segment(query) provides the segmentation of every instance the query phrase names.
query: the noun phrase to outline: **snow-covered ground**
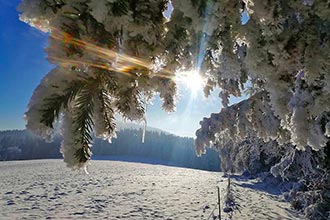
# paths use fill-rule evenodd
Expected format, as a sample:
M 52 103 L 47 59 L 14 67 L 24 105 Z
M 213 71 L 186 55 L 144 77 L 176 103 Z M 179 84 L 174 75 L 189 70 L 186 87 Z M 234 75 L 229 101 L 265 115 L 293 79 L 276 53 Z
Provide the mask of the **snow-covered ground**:
M 88 175 L 81 171 L 69 171 L 61 160 L 35 160 L 28 161 L 0 162 L 0 219 L 142 219 L 207 219 L 217 202 L 217 195 L 216 186 L 220 186 L 224 192 L 227 180 L 223 178 L 221 173 L 201 171 L 197 170 L 146 164 L 114 161 L 93 161 L 89 169 L 90 174 Z M 255 187 L 255 182 L 232 179 L 233 187 L 241 207 L 241 213 L 235 213 L 233 219 L 242 220 L 252 219 L 256 220 L 303 219 L 296 216 L 290 208 L 288 203 L 282 202 L 277 197 Z M 224 213 L 222 219 L 227 218 Z

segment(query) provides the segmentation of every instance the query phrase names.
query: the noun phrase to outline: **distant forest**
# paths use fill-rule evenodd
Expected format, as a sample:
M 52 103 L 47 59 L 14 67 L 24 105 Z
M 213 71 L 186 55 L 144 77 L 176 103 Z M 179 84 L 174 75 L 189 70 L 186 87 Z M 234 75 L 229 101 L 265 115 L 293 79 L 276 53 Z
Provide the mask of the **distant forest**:
M 199 158 L 195 154 L 194 140 L 191 138 L 177 136 L 157 131 L 146 131 L 145 143 L 142 143 L 142 129 L 122 129 L 117 132 L 117 138 L 113 139 L 112 143 L 96 138 L 92 150 L 94 159 L 113 159 L 153 163 L 213 171 L 220 171 L 220 161 L 218 152 L 210 148 L 206 154 Z M 14 130 L 10 131 L 0 131 L 0 161 L 15 160 L 41 159 L 58 158 L 63 158 L 59 150 L 62 138 L 59 134 L 55 136 L 53 142 L 49 143 L 37 136 L 25 130 Z

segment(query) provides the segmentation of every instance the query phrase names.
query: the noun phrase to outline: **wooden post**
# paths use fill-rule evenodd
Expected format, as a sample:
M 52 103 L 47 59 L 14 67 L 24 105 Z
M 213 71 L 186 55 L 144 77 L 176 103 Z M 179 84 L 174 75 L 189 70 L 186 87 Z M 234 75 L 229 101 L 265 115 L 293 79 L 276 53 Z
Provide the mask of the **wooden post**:
M 217 186 L 218 192 L 218 203 L 219 213 L 219 217 L 218 215 L 219 220 L 221 220 L 221 203 L 220 190 L 219 186 Z

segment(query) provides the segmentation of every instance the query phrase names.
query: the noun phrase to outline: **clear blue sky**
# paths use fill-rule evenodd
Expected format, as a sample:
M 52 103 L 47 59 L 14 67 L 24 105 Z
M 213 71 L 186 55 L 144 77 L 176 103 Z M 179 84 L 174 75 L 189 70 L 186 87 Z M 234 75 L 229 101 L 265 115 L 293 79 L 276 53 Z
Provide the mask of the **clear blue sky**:
M 44 49 L 47 45 L 47 35 L 30 27 L 18 19 L 18 13 L 15 9 L 21 0 L 0 0 L 0 73 L 0 130 L 15 129 L 21 129 L 25 128 L 25 122 L 23 119 L 24 112 L 35 87 L 37 86 L 42 78 L 52 67 L 46 59 L 46 55 Z M 171 114 L 167 114 L 161 110 L 161 101 L 157 97 L 153 105 L 149 105 L 147 115 L 148 125 L 162 129 L 178 135 L 189 136 L 194 136 L 195 129 L 199 128 L 199 121 L 204 117 L 209 117 L 210 113 L 215 112 L 219 112 L 221 108 L 220 100 L 216 91 L 206 100 L 203 96 L 202 92 L 199 92 L 196 97 L 192 97 L 189 90 L 180 84 L 180 98 L 177 107 L 177 111 Z
M 20 1 L 18 0 L 0 0 L 0 85 L 0 130 L 9 129 L 24 128 L 23 116 L 30 97 L 34 88 L 36 87 L 40 80 L 51 68 L 45 58 L 46 56 L 43 49 L 47 44 L 47 36 L 23 23 L 18 18 L 18 14 L 16 8 Z

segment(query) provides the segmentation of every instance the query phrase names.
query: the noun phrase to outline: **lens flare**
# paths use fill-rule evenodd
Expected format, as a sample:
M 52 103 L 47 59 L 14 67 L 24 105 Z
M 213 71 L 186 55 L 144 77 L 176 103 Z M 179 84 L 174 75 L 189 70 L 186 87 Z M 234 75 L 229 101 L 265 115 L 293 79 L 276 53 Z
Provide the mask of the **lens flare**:
M 72 45 L 78 48 L 80 48 L 88 53 L 88 56 L 84 57 L 72 58 L 64 57 L 57 57 L 51 56 L 47 58 L 52 61 L 62 66 L 67 67 L 71 65 L 84 65 L 113 71 L 117 73 L 121 73 L 132 77 L 137 75 L 132 74 L 132 70 L 140 69 L 139 73 L 146 74 L 151 74 L 153 65 L 153 63 L 145 59 L 138 57 L 132 56 L 110 49 L 101 47 L 95 44 L 75 38 L 71 35 L 65 32 L 60 31 L 55 28 L 51 28 L 51 37 L 55 40 L 59 41 L 67 45 Z M 176 74 L 166 69 L 162 69 L 156 73 L 152 73 L 156 77 L 164 78 L 173 79 Z M 59 48 L 57 48 L 51 48 L 55 50 Z
M 177 81 L 183 83 L 184 86 L 194 93 L 202 89 L 205 84 L 205 81 L 199 73 L 199 72 L 195 70 L 191 70 L 189 71 L 185 71 L 177 73 L 176 78 Z
M 180 82 L 194 94 L 201 90 L 204 85 L 205 87 L 205 81 L 198 72 L 197 70 L 193 70 L 178 72 L 174 72 L 169 70 L 165 67 L 156 72 L 152 71 L 154 64 L 149 60 L 119 52 L 118 46 L 114 46 L 114 49 L 105 48 L 88 41 L 75 38 L 71 35 L 65 32 L 63 32 L 55 28 L 51 28 L 51 38 L 60 42 L 66 45 L 72 45 L 79 49 L 86 52 L 87 56 L 75 57 L 61 57 L 49 56 L 48 59 L 66 68 L 69 68 L 73 66 L 81 66 L 82 68 L 90 66 L 111 71 L 131 77 L 138 77 L 133 70 L 139 70 L 139 74 L 148 75 L 151 77 L 155 77 L 164 78 Z M 51 48 L 55 50 L 60 48 Z

